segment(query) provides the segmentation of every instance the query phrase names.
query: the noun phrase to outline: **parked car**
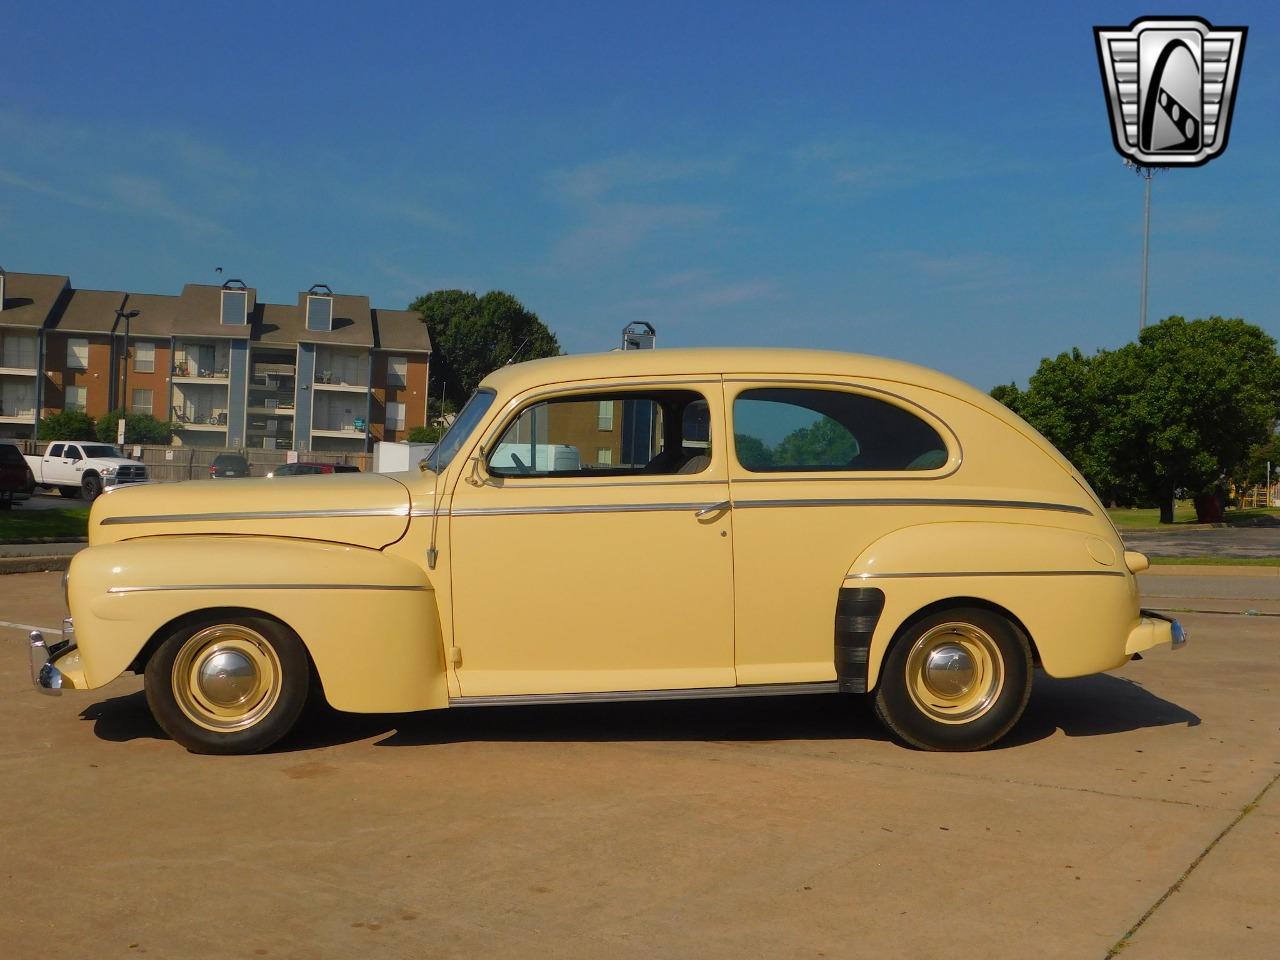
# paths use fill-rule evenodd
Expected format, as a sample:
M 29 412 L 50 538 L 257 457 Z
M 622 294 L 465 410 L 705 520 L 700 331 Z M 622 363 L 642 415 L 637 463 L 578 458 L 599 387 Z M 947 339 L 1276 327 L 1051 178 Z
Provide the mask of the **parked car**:
M 209 468 L 210 478 L 243 478 L 251 476 L 251 468 L 246 458 L 240 454 L 223 453 L 217 455 Z
M 299 461 L 294 463 L 287 463 L 275 468 L 265 476 L 270 477 L 277 477 L 322 474 L 347 473 L 359 472 L 359 468 L 353 465 L 325 463 L 306 461 Z
M 10 509 L 13 503 L 31 496 L 35 486 L 34 477 L 22 453 L 14 444 L 0 442 L 0 509 Z
M 143 464 L 124 457 L 116 447 L 103 443 L 79 441 L 55 441 L 49 443 L 42 454 L 25 456 L 36 484 L 44 488 L 56 488 L 65 497 L 79 496 L 91 501 L 105 490 L 120 485 L 146 482 L 148 478 L 147 468 Z
M 88 547 L 72 559 L 67 586 L 71 618 L 56 643 L 32 633 L 33 681 L 44 692 L 101 688 L 123 671 L 142 672 L 148 703 L 161 728 L 193 752 L 238 753 L 265 749 L 290 730 L 313 694 L 341 711 L 382 713 L 442 708 L 821 693 L 870 695 L 881 720 L 902 743 L 933 750 L 978 750 L 1006 735 L 1024 711 L 1036 666 L 1058 678 L 1116 669 L 1142 651 L 1186 639 L 1178 622 L 1139 609 L 1136 576 L 1148 560 L 1125 549 L 1103 506 L 1077 471 L 1029 425 L 981 391 L 919 366 L 862 356 L 793 350 L 668 350 L 563 357 L 510 365 L 487 376 L 426 461 L 405 473 L 337 475 L 324 485 L 248 480 L 219 492 L 188 482 L 117 492 L 93 505 Z

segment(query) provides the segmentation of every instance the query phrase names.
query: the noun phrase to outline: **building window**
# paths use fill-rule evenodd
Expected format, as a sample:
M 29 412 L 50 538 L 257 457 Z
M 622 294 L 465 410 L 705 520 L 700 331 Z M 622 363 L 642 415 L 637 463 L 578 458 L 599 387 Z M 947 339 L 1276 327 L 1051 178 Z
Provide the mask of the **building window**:
M 614 401 L 611 400 L 599 401 L 598 414 L 598 429 L 604 431 L 608 431 L 613 429 L 614 412 Z
M 407 358 L 393 356 L 388 358 L 387 379 L 387 386 L 404 387 L 407 383 Z
M 36 366 L 36 337 L 32 335 L 0 331 L 0 367 L 33 370 Z
M 67 367 L 71 369 L 87 370 L 89 365 L 89 344 L 87 338 L 69 338 L 67 342 Z
M 226 325 L 247 325 L 247 306 L 248 294 L 247 290 L 223 289 L 221 293 L 221 324 Z
M 599 465 L 612 465 L 613 461 L 613 453 L 612 448 L 598 448 L 596 462 Z
M 150 389 L 132 389 L 131 412 L 150 415 L 153 411 L 153 391 Z
M 329 297 L 308 295 L 307 299 L 306 312 L 306 327 L 308 331 L 326 332 L 331 331 L 333 314 L 333 298 Z
M 386 426 L 397 431 L 401 431 L 405 429 L 405 403 L 391 402 L 386 404 Z
M 87 403 L 87 386 L 80 386 L 71 385 L 66 387 L 64 392 L 65 396 L 64 405 L 65 410 L 72 411 L 85 411 Z
M 140 373 L 147 373 L 154 372 L 155 366 L 155 347 L 154 343 L 143 341 L 135 343 L 134 352 L 134 371 Z

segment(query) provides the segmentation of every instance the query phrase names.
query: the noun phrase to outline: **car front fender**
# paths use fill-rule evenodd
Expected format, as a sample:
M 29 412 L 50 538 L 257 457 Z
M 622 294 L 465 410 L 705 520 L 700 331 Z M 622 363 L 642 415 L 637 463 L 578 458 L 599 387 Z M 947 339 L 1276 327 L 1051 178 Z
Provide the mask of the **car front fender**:
M 397 712 L 447 706 L 448 696 L 435 595 L 424 568 L 374 549 L 333 543 L 252 536 L 186 536 L 143 538 L 91 547 L 76 555 L 70 567 L 68 600 L 75 626 L 81 671 L 75 686 L 100 687 L 129 667 L 151 640 L 177 620 L 200 612 L 227 609 L 256 611 L 278 619 L 297 633 L 309 652 L 329 703 L 336 709 L 357 712 Z

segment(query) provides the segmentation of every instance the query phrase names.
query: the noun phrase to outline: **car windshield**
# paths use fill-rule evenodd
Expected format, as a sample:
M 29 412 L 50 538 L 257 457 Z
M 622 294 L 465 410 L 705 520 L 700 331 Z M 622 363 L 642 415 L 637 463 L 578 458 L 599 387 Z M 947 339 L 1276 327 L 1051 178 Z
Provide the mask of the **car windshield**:
M 99 444 L 95 445 L 91 444 L 89 445 L 82 445 L 82 450 L 85 457 L 92 458 L 120 458 L 123 456 L 119 450 L 112 446 Z
M 495 392 L 491 390 L 478 390 L 467 402 L 429 456 L 426 461 L 426 467 L 434 472 L 439 473 L 448 467 L 450 463 L 490 407 L 495 397 Z

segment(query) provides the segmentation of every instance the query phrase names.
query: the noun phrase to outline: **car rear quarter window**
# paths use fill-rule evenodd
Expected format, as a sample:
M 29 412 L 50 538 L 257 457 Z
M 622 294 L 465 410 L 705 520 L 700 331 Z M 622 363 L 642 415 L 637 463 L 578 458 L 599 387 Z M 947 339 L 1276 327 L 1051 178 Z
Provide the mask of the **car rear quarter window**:
M 733 437 L 735 454 L 740 465 L 749 472 L 914 472 L 941 469 L 948 461 L 947 445 L 936 429 L 919 416 L 888 401 L 865 394 L 842 390 L 770 387 L 744 390 L 733 402 Z

